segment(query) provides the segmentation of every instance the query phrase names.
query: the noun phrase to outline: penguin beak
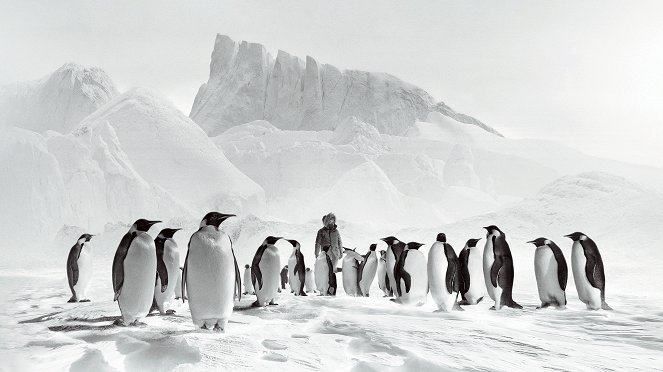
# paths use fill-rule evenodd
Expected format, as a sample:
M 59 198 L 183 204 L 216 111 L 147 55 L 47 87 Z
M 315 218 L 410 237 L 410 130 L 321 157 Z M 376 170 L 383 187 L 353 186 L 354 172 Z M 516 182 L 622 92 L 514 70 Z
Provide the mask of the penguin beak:
M 531 243 L 534 244 L 535 242 L 535 240 L 531 240 L 533 241 L 527 241 L 527 243 Z
M 151 226 L 158 223 L 160 223 L 163 221 L 148 221 L 148 225 Z
M 482 227 L 488 231 L 490 230 L 489 227 Z
M 571 238 L 572 240 L 572 235 L 574 234 L 566 234 L 568 235 L 564 235 L 564 237 Z

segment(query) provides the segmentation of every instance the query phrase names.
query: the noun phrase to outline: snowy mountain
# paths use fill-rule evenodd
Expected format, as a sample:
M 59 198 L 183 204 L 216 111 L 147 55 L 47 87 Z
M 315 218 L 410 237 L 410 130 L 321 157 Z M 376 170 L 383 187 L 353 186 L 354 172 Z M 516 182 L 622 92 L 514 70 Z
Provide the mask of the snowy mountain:
M 500 134 L 471 116 L 457 113 L 442 102 L 435 102 L 432 96 L 422 89 L 388 74 L 351 70 L 342 71 L 332 65 L 320 64 L 308 55 L 304 61 L 283 51 L 279 51 L 275 60 L 261 44 L 235 41 L 224 35 L 217 35 L 211 59 L 209 81 L 201 86 L 195 99 L 190 115 L 210 136 L 215 136 L 232 127 L 256 120 L 267 120 L 278 128 L 290 130 L 331 130 L 348 117 L 352 116 L 375 127 L 381 133 L 400 135 L 431 112 L 439 112 L 462 123 L 474 125 L 494 134 Z
M 72 129 L 85 117 L 119 94 L 108 75 L 101 69 L 94 67 L 86 67 L 72 63 L 67 63 L 48 76 L 33 82 L 19 83 L 0 87 L 0 125 L 14 126 L 41 132 L 52 130 L 62 133 L 67 133 Z

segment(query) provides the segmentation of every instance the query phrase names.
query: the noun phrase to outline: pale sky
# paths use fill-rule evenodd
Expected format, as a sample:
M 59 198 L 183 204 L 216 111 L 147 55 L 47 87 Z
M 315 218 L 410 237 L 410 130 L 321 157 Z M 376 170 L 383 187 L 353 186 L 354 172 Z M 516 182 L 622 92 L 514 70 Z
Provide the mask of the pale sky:
M 663 167 L 663 5 L 662 1 L 386 1 L 273 0 L 267 1 L 12 1 L 0 0 L 0 84 L 41 78 L 68 61 L 104 68 L 122 92 L 134 86 L 154 87 L 188 115 L 198 87 L 207 80 L 210 55 L 216 33 L 226 34 L 235 39 L 263 43 L 274 55 L 279 48 L 303 58 L 307 55 L 342 68 L 387 72 L 423 88 L 458 111 L 472 115 L 511 138 L 529 137 L 557 140 L 593 155 Z

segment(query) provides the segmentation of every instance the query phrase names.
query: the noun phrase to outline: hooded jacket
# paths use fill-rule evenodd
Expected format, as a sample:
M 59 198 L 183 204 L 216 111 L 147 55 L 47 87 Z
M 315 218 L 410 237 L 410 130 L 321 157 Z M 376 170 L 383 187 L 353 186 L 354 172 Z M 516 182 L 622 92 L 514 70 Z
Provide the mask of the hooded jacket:
M 336 225 L 329 227 L 325 226 L 318 231 L 315 244 L 315 254 L 317 258 L 323 246 L 330 246 L 330 254 L 338 261 L 342 257 L 342 253 L 343 247 L 341 237 Z

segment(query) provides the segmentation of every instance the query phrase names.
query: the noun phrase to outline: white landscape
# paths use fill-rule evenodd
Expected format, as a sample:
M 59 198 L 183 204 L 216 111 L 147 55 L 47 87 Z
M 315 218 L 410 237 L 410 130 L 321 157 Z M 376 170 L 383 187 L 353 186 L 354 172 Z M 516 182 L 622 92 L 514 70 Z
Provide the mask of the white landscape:
M 415 371 L 614 370 L 651 371 L 663 367 L 663 292 L 660 287 L 663 259 L 663 168 L 594 156 L 553 139 L 514 138 L 466 113 L 458 112 L 423 89 L 389 74 L 339 68 L 310 57 L 300 58 L 285 51 L 271 52 L 258 42 L 240 41 L 219 33 L 214 41 L 207 81 L 202 81 L 190 112 L 182 112 L 168 97 L 154 89 L 139 87 L 120 89 L 103 69 L 74 63 L 52 66 L 52 73 L 39 79 L 0 86 L 0 320 L 0 371 L 41 371 Z M 500 226 L 511 248 L 515 273 L 513 297 L 524 309 L 489 310 L 494 303 L 487 295 L 479 304 L 461 306 L 464 311 L 440 312 L 430 294 L 422 307 L 403 305 L 384 297 L 375 277 L 368 297 L 346 296 L 339 272 L 337 296 L 293 296 L 288 288 L 276 296 L 277 306 L 250 307 L 256 296 L 248 293 L 238 300 L 224 332 L 200 329 L 193 324 L 188 303 L 172 299 L 173 314 L 150 313 L 142 326 L 116 326 L 120 311 L 113 299 L 112 267 L 114 254 L 123 236 L 138 218 L 164 221 L 147 231 L 153 239 L 166 227 L 183 229 L 175 234 L 182 267 L 190 240 L 206 212 L 236 213 L 219 227 L 230 237 L 241 274 L 268 235 L 299 240 L 307 267 L 315 268 L 314 244 L 322 215 L 334 211 L 344 246 L 363 254 L 375 243 L 378 251 L 388 249 L 380 239 L 392 235 L 404 242 L 421 241 L 424 257 L 442 231 L 458 255 L 469 238 L 482 238 L 477 246 L 483 249 L 488 225 Z M 571 240 L 563 236 L 580 230 L 597 243 L 605 265 L 606 301 L 613 310 L 588 310 L 578 296 L 571 267 Z M 534 270 L 534 245 L 526 243 L 542 236 L 555 241 L 569 264 L 566 309 L 541 308 Z M 82 233 L 95 234 L 84 248 L 92 252 L 92 277 L 87 302 L 71 303 L 66 266 L 68 252 Z M 284 239 L 277 243 L 281 266 L 287 264 L 293 247 Z

